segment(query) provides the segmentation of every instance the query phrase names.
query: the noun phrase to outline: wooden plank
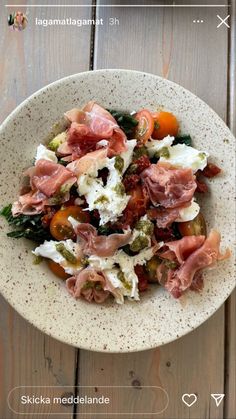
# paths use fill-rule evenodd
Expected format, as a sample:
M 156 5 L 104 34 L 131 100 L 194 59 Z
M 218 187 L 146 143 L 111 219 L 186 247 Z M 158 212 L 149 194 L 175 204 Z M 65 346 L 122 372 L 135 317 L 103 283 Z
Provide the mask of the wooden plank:
M 7 25 L 7 14 L 15 9 L 6 10 L 2 6 L 1 19 L 1 25 L 0 50 L 2 59 L 0 65 L 0 85 L 1 91 L 0 106 L 1 112 L 0 117 L 1 121 L 26 97 L 45 85 L 64 76 L 89 69 L 90 53 L 90 27 L 40 27 L 35 25 L 35 17 L 46 19 L 68 17 L 79 18 L 90 18 L 91 9 L 87 8 L 70 9 L 64 8 L 55 9 L 33 8 L 26 8 L 29 21 L 28 26 L 22 33 L 13 32 Z M 35 386 L 62 386 L 60 392 L 73 391 L 77 358 L 77 350 L 61 343 L 40 332 L 20 317 L 0 296 L 0 417 L 6 419 L 12 418 L 13 413 L 8 409 L 7 398 L 9 392 L 13 387 L 22 385 Z M 65 417 L 72 417 L 73 409 L 69 406 L 63 409 L 70 414 Z M 42 407 L 34 405 L 34 413 L 43 412 Z M 62 413 L 62 408 L 59 404 L 55 412 Z M 46 414 L 43 417 L 47 418 L 52 417 Z M 15 4 L 23 3 L 16 0 Z M 35 414 L 35 418 L 42 417 Z M 68 389 L 62 388 L 69 385 Z
M 216 9 L 177 9 L 100 8 L 97 12 L 98 17 L 104 17 L 104 27 L 96 30 L 94 61 L 94 68 L 126 68 L 147 71 L 166 77 L 181 84 L 198 95 L 217 111 L 220 116 L 225 120 L 227 107 L 227 29 L 216 30 L 217 20 L 216 15 L 220 11 Z M 170 394 L 170 403 L 168 409 L 162 414 L 162 418 L 223 418 L 223 402 L 217 409 L 209 394 L 224 392 L 224 308 L 222 307 L 206 322 L 192 333 L 177 341 L 155 350 L 131 354 L 111 355 L 80 351 L 80 365 L 79 380 L 81 385 L 132 385 L 133 379 L 137 380 L 143 385 L 162 385 Z M 189 409 L 181 402 L 181 395 L 186 392 L 198 394 L 198 402 Z M 110 389 L 114 412 L 126 401 L 124 394 Z M 119 25 L 111 26 L 107 20 L 111 17 L 119 19 Z M 192 21 L 203 17 L 205 22 L 202 26 L 194 25 Z M 147 397 L 144 404 L 151 402 Z M 214 52 L 217 44 L 217 54 Z M 136 398 L 140 397 L 138 390 Z M 219 89 L 219 85 L 226 88 Z
M 224 417 L 227 419 L 235 418 L 236 414 L 236 355 L 236 292 L 235 290 L 226 303 L 226 356 L 227 354 L 226 363 L 225 392 L 226 396 Z M 230 57 L 229 66 L 230 64 L 229 73 L 230 78 L 229 89 L 229 110 L 228 118 L 229 126 L 236 137 L 236 5 L 234 1 L 231 1 L 230 13 L 231 17 L 230 22 L 231 29 L 230 38 Z

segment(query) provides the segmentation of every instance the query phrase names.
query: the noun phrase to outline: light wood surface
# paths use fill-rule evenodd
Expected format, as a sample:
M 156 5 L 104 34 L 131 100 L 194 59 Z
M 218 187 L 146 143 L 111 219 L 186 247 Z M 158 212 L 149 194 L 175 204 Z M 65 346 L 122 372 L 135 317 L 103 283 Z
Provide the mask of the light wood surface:
M 48 18 L 70 16 L 70 12 L 65 7 L 57 10 L 28 8 L 27 13 L 29 20 L 29 25 L 25 32 L 17 33 L 10 30 L 7 25 L 7 10 L 1 6 L 0 26 L 1 30 L 0 43 L 1 58 L 0 67 L 1 113 L 1 121 L 21 102 L 31 94 L 45 85 L 62 77 L 89 69 L 90 57 L 90 28 L 80 29 L 69 27 L 65 30 L 60 27 L 49 28 L 35 27 L 34 18 Z M 22 385 L 47 386 L 70 386 L 73 392 L 75 380 L 75 375 L 78 351 L 72 347 L 63 344 L 41 333 L 23 319 L 0 296 L 0 418 L 5 419 L 16 417 L 9 409 L 6 401 L 9 391 L 14 387 Z M 90 8 L 73 10 L 73 15 L 78 18 L 89 18 L 91 13 Z M 65 417 L 72 417 L 73 407 L 67 407 L 68 411 L 72 414 Z M 40 408 L 35 404 L 35 412 L 40 412 Z M 77 36 L 79 30 L 83 35 Z M 51 414 L 42 417 L 50 418 Z M 60 405 L 57 410 L 59 414 Z M 14 406 L 16 411 L 18 406 Z
M 34 17 L 91 17 L 91 8 L 27 9 L 30 25 L 24 33 L 18 34 L 10 31 L 6 24 L 7 10 L 1 17 L 0 51 L 3 58 L 6 51 L 11 51 L 4 60 L 0 60 L 1 106 L 1 121 L 22 100 L 39 88 L 61 77 L 91 68 L 127 68 L 146 71 L 166 77 L 186 87 L 201 97 L 225 120 L 227 116 L 231 127 L 235 130 L 235 61 L 232 57 L 235 51 L 235 6 L 231 11 L 231 24 L 234 28 L 229 43 L 228 30 L 224 27 L 216 29 L 218 22 L 215 14 L 226 15 L 227 11 L 207 9 L 172 9 L 102 8 L 96 7 L 96 16 L 104 18 L 104 25 L 91 32 L 89 27 L 81 29 L 68 27 L 40 28 L 33 25 Z M 162 386 L 168 391 L 170 398 L 168 409 L 158 417 L 176 419 L 192 418 L 197 419 L 234 419 L 236 414 L 235 401 L 235 309 L 235 295 L 198 329 L 177 341 L 154 350 L 130 354 L 102 354 L 76 349 L 60 343 L 41 333 L 23 319 L 1 298 L 0 304 L 0 418 L 9 419 L 17 417 L 8 408 L 6 401 L 8 392 L 14 387 L 20 385 L 51 385 L 70 386 L 67 391 L 72 391 L 76 384 L 92 386 L 133 386 L 132 400 L 127 400 L 127 394 L 122 390 L 110 388 L 109 392 L 115 413 L 124 403 L 132 403 L 135 413 L 135 402 L 141 397 L 140 386 Z M 185 392 L 198 394 L 198 402 L 190 409 L 183 405 L 181 397 Z M 228 393 L 221 405 L 217 409 L 209 393 Z M 77 408 L 78 418 L 95 418 L 94 413 L 87 415 L 84 407 Z M 228 56 L 231 47 L 230 84 L 227 96 Z M 109 25 L 110 17 L 119 18 L 119 26 Z M 203 16 L 204 22 L 201 27 L 192 21 Z M 76 412 L 69 406 L 67 417 L 76 417 Z M 151 402 L 151 394 L 143 399 L 144 407 Z M 50 417 L 37 414 L 33 418 Z M 139 417 L 134 414 L 127 417 L 131 418 Z M 118 416 L 107 415 L 108 419 Z M 40 413 L 36 405 L 35 412 Z M 214 4 L 223 2 L 215 0 Z

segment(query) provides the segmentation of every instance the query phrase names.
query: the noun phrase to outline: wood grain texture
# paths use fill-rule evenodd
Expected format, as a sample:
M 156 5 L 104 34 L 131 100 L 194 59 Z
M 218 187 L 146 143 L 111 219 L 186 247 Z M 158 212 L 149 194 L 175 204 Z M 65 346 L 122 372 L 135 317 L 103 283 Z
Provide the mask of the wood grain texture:
M 218 10 L 204 10 L 204 22 L 203 26 L 194 25 L 192 21 L 202 17 L 200 9 L 136 9 L 128 8 L 104 9 L 97 9 L 97 15 L 104 18 L 104 27 L 96 30 L 94 58 L 94 68 L 127 68 L 146 71 L 169 78 L 194 92 L 210 105 L 222 118 L 226 120 L 227 104 L 227 29 L 216 30 Z M 223 418 L 223 403 L 217 409 L 209 394 L 224 392 L 224 309 L 222 306 L 216 314 L 191 334 L 175 342 L 155 350 L 126 355 L 109 355 L 80 351 L 80 370 L 79 379 L 80 383 L 89 385 L 108 384 L 131 385 L 135 378 L 143 385 L 162 385 L 170 394 L 170 403 L 168 409 L 162 414 L 162 418 L 207 418 L 218 419 Z M 186 392 L 198 394 L 198 402 L 189 409 L 181 402 L 181 395 Z M 112 401 L 117 412 L 121 403 L 125 403 L 125 398 L 111 390 Z M 118 17 L 119 26 L 109 26 L 109 17 Z M 141 394 L 137 392 L 137 398 Z
M 43 28 L 35 25 L 35 18 L 61 18 L 66 17 L 89 18 L 91 12 L 90 8 L 71 10 L 63 8 L 55 10 L 26 8 L 29 21 L 28 26 L 22 33 L 13 32 L 7 25 L 7 14 L 12 12 L 12 8 L 7 12 L 2 6 L 0 20 L 0 50 L 2 58 L 0 64 L 0 88 L 1 92 L 0 105 L 0 117 L 1 121 L 25 98 L 43 86 L 64 76 L 89 69 L 90 53 L 90 28 L 64 27 Z M 41 385 L 54 386 L 70 386 L 66 391 L 73 391 L 75 379 L 75 370 L 77 358 L 77 351 L 72 347 L 63 344 L 38 331 L 21 317 L 0 297 L 0 418 L 9 419 L 17 417 L 7 408 L 7 395 L 13 387 L 21 385 L 37 386 Z M 68 407 L 64 411 L 71 413 L 65 417 L 72 417 L 73 407 Z M 41 408 L 35 405 L 35 412 L 42 412 Z M 62 412 L 62 407 L 58 405 L 56 412 Z M 35 414 L 34 419 L 42 417 Z M 45 418 L 52 417 L 46 414 Z
M 226 360 L 225 383 L 225 392 L 226 396 L 225 405 L 225 413 L 224 415 L 225 419 L 234 419 L 236 416 L 236 346 L 236 329 L 235 325 L 236 313 L 236 292 L 235 290 L 226 303 Z M 229 126 L 236 137 L 236 5 L 235 1 L 231 1 L 230 13 L 231 17 L 230 21 L 231 23 L 229 66 L 229 74 L 230 78 L 229 83 L 229 110 L 228 118 Z

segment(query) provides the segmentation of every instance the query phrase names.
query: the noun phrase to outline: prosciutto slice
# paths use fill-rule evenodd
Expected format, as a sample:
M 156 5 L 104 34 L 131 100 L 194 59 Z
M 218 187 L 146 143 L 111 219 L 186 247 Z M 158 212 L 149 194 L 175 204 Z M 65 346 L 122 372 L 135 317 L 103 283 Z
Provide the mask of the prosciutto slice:
M 156 226 L 159 228 L 166 228 L 170 226 L 179 216 L 179 209 L 177 208 L 172 208 L 168 209 L 162 208 L 152 208 L 147 210 L 147 214 L 150 219 L 155 220 L 156 220 Z
M 82 248 L 83 246 L 83 252 L 87 255 L 96 255 L 100 257 L 106 257 L 113 256 L 115 252 L 118 248 L 128 244 L 132 234 L 131 230 L 126 232 L 123 234 L 119 234 L 115 233 L 108 236 L 102 235 L 98 235 L 95 227 L 90 224 L 86 223 L 80 223 L 75 230 L 77 234 L 83 241 Z
M 184 236 L 182 239 L 169 242 L 166 242 L 164 245 L 168 247 L 172 254 L 177 260 L 180 264 L 185 261 L 188 257 L 190 255 L 196 250 L 201 247 L 205 240 L 205 236 L 201 235 L 202 236 Z M 170 255 L 167 257 L 170 258 Z M 161 256 L 164 257 L 164 255 Z
M 60 190 L 61 186 L 68 186 L 68 188 L 76 182 L 77 178 L 68 169 L 61 165 L 51 161 L 43 159 L 39 159 L 34 168 L 30 168 L 30 175 L 31 179 L 30 181 L 32 190 L 37 190 L 41 192 L 48 197 L 50 197 Z
M 29 192 L 21 194 L 16 202 L 15 201 L 12 207 L 12 213 L 14 217 L 20 214 L 31 215 L 38 214 L 44 211 L 46 205 L 54 205 L 53 200 L 53 195 L 56 194 L 61 193 L 60 202 L 64 202 L 70 198 L 69 192 L 68 192 L 71 186 L 75 183 L 77 179 L 71 171 L 67 170 L 64 166 L 48 160 L 39 159 L 34 167 L 31 167 L 25 171 L 24 176 L 29 177 Z M 61 187 L 65 187 L 65 191 L 61 192 Z
M 96 168 L 97 164 L 98 161 L 107 157 L 107 150 L 105 149 L 100 149 L 95 151 L 88 153 L 79 159 L 74 160 L 74 161 L 67 165 L 67 169 L 71 171 L 74 175 L 78 177 L 83 174 L 89 172 L 92 168 Z
M 119 290 L 114 288 L 110 281 L 108 279 L 103 273 L 104 272 L 99 272 L 92 268 L 88 267 L 79 272 L 76 276 L 71 277 L 66 280 L 66 285 L 69 292 L 74 298 L 83 298 L 89 302 L 95 301 L 97 303 L 103 303 L 109 296 L 111 293 L 116 299 L 118 296 Z
M 199 275 L 202 269 L 212 266 L 215 262 L 221 260 L 226 259 L 230 257 L 230 252 L 228 248 L 224 254 L 220 254 L 220 242 L 221 238 L 219 232 L 215 230 L 211 230 L 210 234 L 205 240 L 203 244 L 195 250 L 183 261 L 178 269 L 169 270 L 167 274 L 167 278 L 165 282 L 165 288 L 176 298 L 182 295 L 183 292 L 187 289 L 193 284 L 195 288 L 197 283 L 199 287 L 199 280 L 194 279 L 196 274 L 198 279 Z
M 168 164 L 158 163 L 157 164 L 153 164 L 141 173 L 141 177 L 147 189 L 150 199 L 154 206 L 161 206 L 165 208 L 177 208 L 191 201 L 197 186 L 196 184 L 195 177 L 191 169 L 178 169 L 174 168 Z
M 116 121 L 111 114 L 95 102 L 90 102 L 81 110 L 77 109 L 73 109 L 66 113 L 65 115 L 71 123 L 67 136 L 67 146 L 59 147 L 58 151 L 61 153 L 72 154 L 72 161 L 98 148 L 101 148 L 101 144 L 98 143 L 102 140 L 108 140 L 105 142 L 108 152 L 108 158 L 127 150 L 127 141 L 125 133 L 119 128 Z
M 16 216 L 20 214 L 31 215 L 37 214 L 42 212 L 47 202 L 47 197 L 42 193 L 38 191 L 31 191 L 25 194 L 24 194 L 19 197 L 18 201 L 14 202 L 12 206 L 12 216 Z

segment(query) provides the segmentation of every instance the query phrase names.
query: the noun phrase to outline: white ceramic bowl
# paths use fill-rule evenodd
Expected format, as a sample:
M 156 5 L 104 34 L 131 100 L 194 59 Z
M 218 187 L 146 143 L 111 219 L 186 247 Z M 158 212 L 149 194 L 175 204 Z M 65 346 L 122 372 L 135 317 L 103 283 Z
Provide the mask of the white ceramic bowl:
M 229 260 L 219 263 L 215 269 L 206 271 L 204 291 L 200 293 L 188 292 L 183 302 L 173 299 L 163 288 L 155 286 L 142 295 L 140 302 L 126 302 L 121 306 L 111 302 L 100 305 L 73 299 L 66 290 L 63 282 L 55 277 L 48 269 L 46 264 L 33 265 L 31 251 L 35 245 L 24 239 L 17 240 L 6 237 L 6 232 L 10 230 L 5 221 L 1 219 L 1 231 L 0 254 L 1 259 L 0 290 L 3 295 L 16 310 L 30 322 L 44 332 L 64 342 L 82 348 L 99 351 L 116 352 L 125 352 L 142 350 L 155 347 L 174 340 L 193 330 L 215 312 L 230 294 L 235 284 L 233 265 L 233 257 Z M 162 106 L 176 115 L 181 124 L 181 132 L 191 134 L 195 147 L 209 151 L 212 160 L 223 169 L 223 174 L 209 181 L 211 191 L 204 199 L 202 204 L 208 227 L 215 227 L 222 233 L 222 246 L 233 247 L 234 231 L 234 137 L 221 119 L 205 103 L 188 91 L 178 85 L 154 75 L 139 72 L 122 70 L 102 70 L 74 75 L 55 82 L 39 91 L 23 102 L 3 123 L 0 130 L 0 147 L 1 163 L 0 184 L 1 204 L 4 205 L 17 199 L 19 178 L 24 168 L 30 164 L 35 154 L 36 147 L 47 135 L 53 123 L 60 119 L 64 112 L 73 107 L 79 107 L 93 99 L 106 107 L 131 111 L 146 107 L 152 110 Z

